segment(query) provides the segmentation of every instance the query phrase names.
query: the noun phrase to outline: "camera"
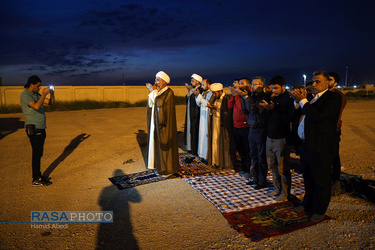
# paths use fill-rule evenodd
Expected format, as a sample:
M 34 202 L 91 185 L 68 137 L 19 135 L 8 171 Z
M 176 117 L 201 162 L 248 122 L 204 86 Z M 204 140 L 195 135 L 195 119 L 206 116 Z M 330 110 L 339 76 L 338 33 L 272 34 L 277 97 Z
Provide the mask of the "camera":
M 54 91 L 54 86 L 50 85 L 49 88 L 50 90 Z

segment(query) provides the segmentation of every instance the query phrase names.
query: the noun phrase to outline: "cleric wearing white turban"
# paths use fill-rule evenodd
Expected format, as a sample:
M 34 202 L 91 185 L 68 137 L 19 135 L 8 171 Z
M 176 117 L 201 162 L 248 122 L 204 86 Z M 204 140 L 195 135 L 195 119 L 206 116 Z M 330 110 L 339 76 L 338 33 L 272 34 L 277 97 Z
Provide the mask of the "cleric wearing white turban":
M 203 79 L 200 75 L 193 73 L 195 74 L 192 74 L 191 78 L 195 79 L 196 80 L 200 83 L 202 83 Z
M 168 84 L 170 83 L 170 78 L 164 71 L 160 71 L 156 74 L 156 78 L 158 78 L 158 77 L 165 81 L 167 85 Z
M 220 83 L 214 83 L 210 85 L 211 92 L 212 91 L 222 91 L 223 89 L 223 85 Z
M 233 116 L 232 109 L 228 108 L 229 97 L 223 91 L 223 85 L 220 83 L 214 83 L 210 85 L 211 92 L 212 91 L 215 98 L 214 104 L 211 106 L 212 110 L 212 160 L 211 164 L 214 166 L 218 166 L 226 169 L 233 168 L 235 159 L 234 142 L 232 141 L 233 123 Z
M 178 158 L 177 135 L 176 114 L 175 110 L 174 95 L 173 91 L 166 85 L 170 83 L 170 77 L 163 71 L 159 71 L 155 77 L 155 86 L 148 83 L 146 85 L 151 92 L 148 99 L 147 112 L 148 145 L 148 158 L 147 169 L 157 169 L 160 174 L 167 175 L 177 173 L 179 166 Z
M 191 80 L 190 85 L 186 83 L 185 85 L 188 91 L 186 97 L 186 103 L 185 132 L 185 138 L 186 150 L 192 154 L 198 156 L 199 131 L 200 112 L 200 108 L 196 102 L 196 97 L 193 90 L 199 90 L 200 94 L 203 90 L 200 88 L 203 78 L 195 73 L 191 75 Z

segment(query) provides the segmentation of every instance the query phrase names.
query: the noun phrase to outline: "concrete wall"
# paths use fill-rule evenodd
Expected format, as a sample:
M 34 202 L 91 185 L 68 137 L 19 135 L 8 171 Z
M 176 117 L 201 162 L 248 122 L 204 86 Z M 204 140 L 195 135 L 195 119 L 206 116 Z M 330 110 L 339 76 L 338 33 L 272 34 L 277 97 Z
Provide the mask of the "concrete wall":
M 150 91 L 144 86 L 55 86 L 55 95 L 56 101 L 70 101 L 85 100 L 108 101 L 124 101 L 132 103 L 143 100 L 147 100 L 147 97 Z M 23 86 L 0 86 L 0 94 L 1 106 L 20 104 L 20 95 L 24 90 Z M 186 96 L 186 86 L 170 86 L 174 92 L 176 96 Z

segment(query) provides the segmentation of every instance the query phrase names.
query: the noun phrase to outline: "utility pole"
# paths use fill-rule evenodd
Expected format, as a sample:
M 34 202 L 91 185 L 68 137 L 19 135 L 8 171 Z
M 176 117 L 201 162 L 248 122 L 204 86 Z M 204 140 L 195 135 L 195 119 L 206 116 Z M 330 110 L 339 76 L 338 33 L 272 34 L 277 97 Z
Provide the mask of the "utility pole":
M 348 66 L 346 66 L 346 71 L 345 84 L 346 89 L 348 87 L 347 84 L 347 78 L 348 70 Z

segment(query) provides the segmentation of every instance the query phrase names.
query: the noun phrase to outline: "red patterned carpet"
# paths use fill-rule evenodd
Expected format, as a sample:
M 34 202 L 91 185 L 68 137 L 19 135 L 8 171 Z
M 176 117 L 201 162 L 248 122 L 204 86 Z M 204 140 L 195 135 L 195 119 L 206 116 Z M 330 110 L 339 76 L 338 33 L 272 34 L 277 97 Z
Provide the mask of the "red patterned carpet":
M 233 172 L 221 172 L 205 164 L 196 158 L 190 163 L 186 163 L 185 159 L 191 155 L 187 154 L 180 154 L 180 175 L 184 177 L 183 180 L 187 182 L 198 192 L 215 206 L 223 215 L 228 221 L 234 229 L 242 233 L 253 241 L 258 241 L 268 237 L 284 234 L 306 227 L 317 224 L 310 221 L 304 212 L 298 213 L 292 209 L 299 201 L 276 202 L 273 198 L 265 195 L 271 188 L 256 190 L 251 186 L 246 184 L 248 180 L 239 174 Z M 292 184 L 291 193 L 296 196 L 301 196 L 304 192 L 304 187 L 302 175 L 292 171 Z M 272 173 L 269 171 L 267 178 L 269 182 L 272 182 Z
M 311 222 L 306 216 L 304 212 L 298 213 L 292 209 L 296 205 L 289 201 L 269 205 L 235 212 L 223 213 L 223 215 L 235 230 L 242 233 L 253 241 L 258 241 L 270 237 L 288 233 L 300 229 L 317 224 L 318 223 Z M 329 220 L 329 217 L 324 218 Z

